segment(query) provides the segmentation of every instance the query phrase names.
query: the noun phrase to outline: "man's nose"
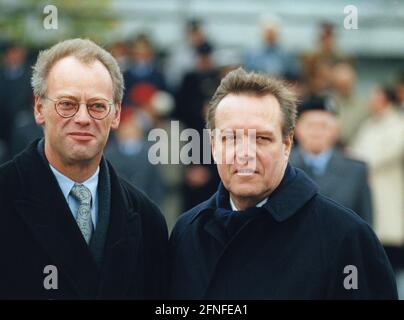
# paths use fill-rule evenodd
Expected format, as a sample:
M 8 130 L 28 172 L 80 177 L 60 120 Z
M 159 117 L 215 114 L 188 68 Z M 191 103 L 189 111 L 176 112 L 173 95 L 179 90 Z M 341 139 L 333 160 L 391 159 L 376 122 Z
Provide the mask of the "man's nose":
M 255 139 L 251 139 L 250 137 L 246 136 L 241 136 L 243 137 L 238 137 L 236 140 L 236 156 L 239 161 L 241 161 L 245 162 L 250 161 L 254 159 L 256 155 L 256 150 Z
M 77 112 L 74 117 L 74 121 L 79 124 L 84 125 L 90 123 L 91 119 L 91 118 L 88 112 L 87 107 L 85 103 L 80 103 L 79 108 Z

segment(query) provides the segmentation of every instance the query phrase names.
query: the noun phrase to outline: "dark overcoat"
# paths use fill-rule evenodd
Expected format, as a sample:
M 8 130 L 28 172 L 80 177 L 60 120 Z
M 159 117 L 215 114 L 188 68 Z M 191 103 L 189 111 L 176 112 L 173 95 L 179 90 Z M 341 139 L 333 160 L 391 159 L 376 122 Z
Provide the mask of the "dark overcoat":
M 168 238 L 166 224 L 158 208 L 141 192 L 117 176 L 111 165 L 102 158 L 99 177 L 107 174 L 110 199 L 99 199 L 103 212 L 108 212 L 108 219 L 105 223 L 105 239 L 96 259 L 85 242 L 54 175 L 38 150 L 37 140 L 11 161 L 0 167 L 0 299 L 145 299 L 164 298 L 167 284 L 167 260 Z M 98 189 L 105 185 L 105 181 L 99 181 Z M 108 203 L 109 210 L 105 209 L 104 203 Z M 52 278 L 57 273 L 57 280 Z
M 292 180 L 283 184 L 272 193 L 264 207 L 265 212 L 250 219 L 229 239 L 224 235 L 222 226 L 215 217 L 218 201 L 217 193 L 208 200 L 180 216 L 170 238 L 171 276 L 170 286 L 171 298 L 178 299 L 397 299 L 397 291 L 394 273 L 382 247 L 370 226 L 355 213 L 319 193 L 316 185 L 302 170 L 290 168 L 296 172 Z

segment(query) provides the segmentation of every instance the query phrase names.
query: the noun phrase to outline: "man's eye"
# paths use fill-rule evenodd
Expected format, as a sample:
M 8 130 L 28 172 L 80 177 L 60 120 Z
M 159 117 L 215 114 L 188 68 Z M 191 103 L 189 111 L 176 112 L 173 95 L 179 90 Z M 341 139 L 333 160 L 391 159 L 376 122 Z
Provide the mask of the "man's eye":
M 77 103 L 73 101 L 64 100 L 59 102 L 59 107 L 61 107 L 65 109 L 75 108 L 77 104 Z
M 257 141 L 262 142 L 269 142 L 272 140 L 268 137 L 262 136 L 257 136 Z
M 102 103 L 92 103 L 90 106 L 91 109 L 95 111 L 103 111 L 107 109 L 106 104 Z

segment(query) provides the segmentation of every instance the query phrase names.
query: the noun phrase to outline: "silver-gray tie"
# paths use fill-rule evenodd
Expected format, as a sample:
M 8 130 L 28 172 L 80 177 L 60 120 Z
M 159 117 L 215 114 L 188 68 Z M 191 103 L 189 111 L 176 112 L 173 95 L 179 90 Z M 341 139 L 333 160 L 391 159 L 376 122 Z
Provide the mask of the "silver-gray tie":
M 75 184 L 72 188 L 70 192 L 73 197 L 79 201 L 79 206 L 77 214 L 76 221 L 81 232 L 87 244 L 89 244 L 93 230 L 93 227 L 91 217 L 91 193 L 88 188 L 81 184 Z

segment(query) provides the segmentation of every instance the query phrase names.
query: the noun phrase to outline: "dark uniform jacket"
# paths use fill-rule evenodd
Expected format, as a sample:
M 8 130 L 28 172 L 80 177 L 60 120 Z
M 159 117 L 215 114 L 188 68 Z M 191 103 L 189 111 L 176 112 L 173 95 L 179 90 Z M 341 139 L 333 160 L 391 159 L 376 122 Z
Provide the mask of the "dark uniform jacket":
M 167 254 L 168 237 L 164 219 L 156 206 L 139 191 L 118 177 L 110 164 L 102 158 L 100 166 L 98 189 L 99 207 L 97 226 L 88 246 L 86 243 L 41 149 L 36 140 L 24 151 L 9 162 L 0 167 L 0 299 L 144 299 L 164 297 L 167 281 Z M 54 267 L 57 271 L 57 281 L 52 280 L 50 288 L 48 276 L 55 276 Z
M 172 268 L 170 286 L 171 298 L 178 299 L 397 299 L 397 292 L 394 274 L 383 249 L 370 226 L 355 213 L 318 193 L 316 184 L 301 170 L 288 166 L 284 178 L 276 190 L 270 195 L 266 204 L 262 208 L 246 209 L 248 217 L 242 221 L 235 218 L 233 222 L 224 217 L 232 217 L 234 213 L 228 206 L 229 193 L 220 184 L 218 192 L 209 199 L 182 215 L 177 222 L 170 239 L 170 251 Z

